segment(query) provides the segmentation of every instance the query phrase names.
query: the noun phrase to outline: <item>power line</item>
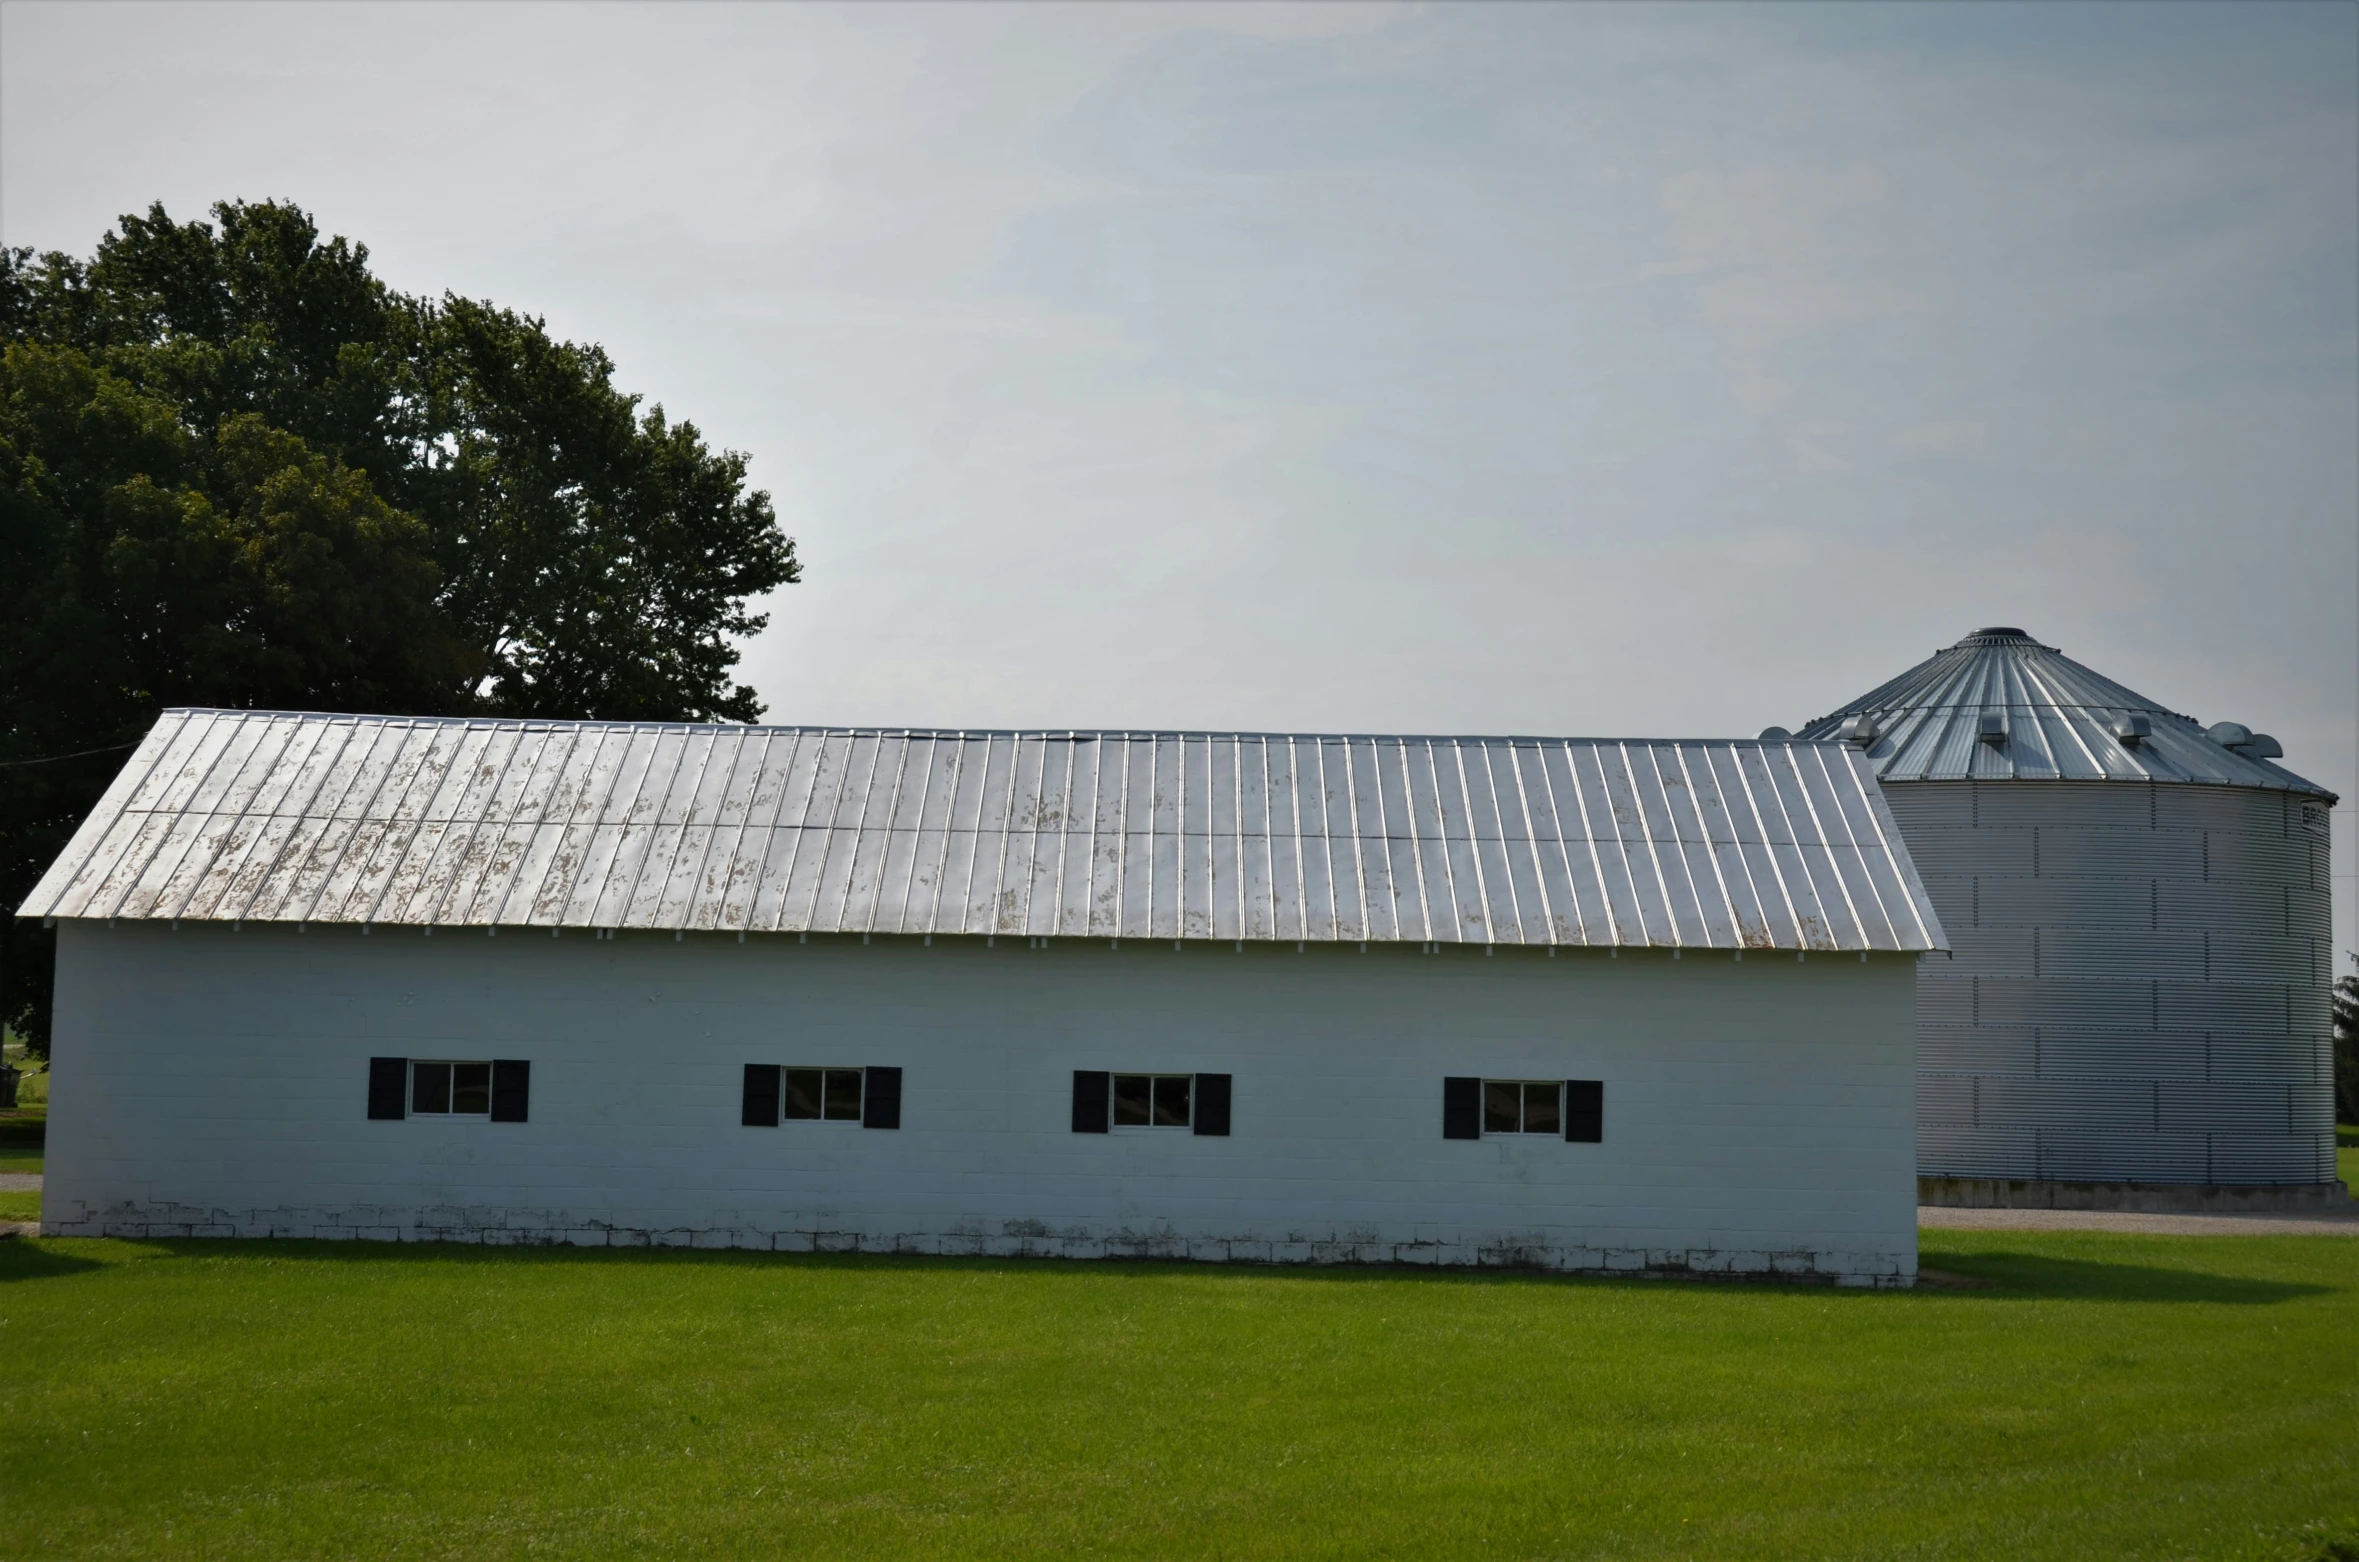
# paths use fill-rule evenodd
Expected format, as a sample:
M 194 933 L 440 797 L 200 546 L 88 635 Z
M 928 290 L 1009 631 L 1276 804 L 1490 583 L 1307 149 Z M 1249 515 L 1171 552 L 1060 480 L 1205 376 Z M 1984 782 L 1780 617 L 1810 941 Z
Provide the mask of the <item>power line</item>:
M 0 768 L 21 767 L 46 764 L 76 758 L 115 752 L 137 747 L 140 740 L 135 739 L 130 742 L 110 746 L 30 759 L 0 761 Z

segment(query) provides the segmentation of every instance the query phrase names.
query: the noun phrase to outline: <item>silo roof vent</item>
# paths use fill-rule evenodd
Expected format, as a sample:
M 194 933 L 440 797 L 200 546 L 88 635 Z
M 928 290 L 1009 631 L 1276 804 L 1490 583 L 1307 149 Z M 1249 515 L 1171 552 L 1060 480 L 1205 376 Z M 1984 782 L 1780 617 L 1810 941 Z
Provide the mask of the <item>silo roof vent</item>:
M 2152 733 L 2152 725 L 2148 716 L 2133 714 L 2116 718 L 2111 724 L 2113 735 L 2126 747 L 2135 748 L 2149 739 Z

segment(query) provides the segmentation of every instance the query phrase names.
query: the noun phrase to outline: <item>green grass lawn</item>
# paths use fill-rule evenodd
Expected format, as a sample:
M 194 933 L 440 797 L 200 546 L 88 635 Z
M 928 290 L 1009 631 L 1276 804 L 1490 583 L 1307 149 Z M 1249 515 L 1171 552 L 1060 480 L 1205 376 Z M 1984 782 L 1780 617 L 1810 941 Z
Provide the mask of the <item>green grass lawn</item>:
M 40 1205 L 41 1195 L 39 1191 L 14 1191 L 0 1190 L 0 1221 L 37 1221 L 40 1217 Z
M 257 1243 L 0 1242 L 0 1556 L 255 1557 L 945 1555 L 2305 1558 L 2359 1534 L 2359 1239 L 1931 1232 L 1926 1262 L 1998 1282 L 1992 1289 L 1902 1293 L 1391 1272 Z

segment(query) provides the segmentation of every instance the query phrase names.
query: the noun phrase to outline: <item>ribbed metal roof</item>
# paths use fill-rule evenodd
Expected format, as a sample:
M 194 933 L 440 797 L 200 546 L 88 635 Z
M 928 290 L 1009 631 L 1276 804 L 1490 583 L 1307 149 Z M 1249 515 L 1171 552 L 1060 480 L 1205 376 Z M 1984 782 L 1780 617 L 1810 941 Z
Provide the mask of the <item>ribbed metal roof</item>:
M 1892 680 L 1800 730 L 1800 739 L 1834 739 L 1852 716 L 1872 716 L 1877 733 L 1865 751 L 1882 780 L 2112 780 L 2201 783 L 2304 792 L 2331 799 L 2334 794 L 2285 768 L 2213 742 L 2201 725 L 2087 668 L 2014 628 L 1980 629 Z M 2125 743 L 2113 724 L 2142 716 L 2150 730 L 2133 745 Z M 1983 717 L 1997 717 L 2001 742 L 1984 741 Z
M 1840 744 L 1098 732 L 981 732 L 446 720 L 184 709 L 166 712 L 20 912 L 55 917 L 691 930 L 1916 951 L 1945 947 L 1940 927 L 1865 760 Z

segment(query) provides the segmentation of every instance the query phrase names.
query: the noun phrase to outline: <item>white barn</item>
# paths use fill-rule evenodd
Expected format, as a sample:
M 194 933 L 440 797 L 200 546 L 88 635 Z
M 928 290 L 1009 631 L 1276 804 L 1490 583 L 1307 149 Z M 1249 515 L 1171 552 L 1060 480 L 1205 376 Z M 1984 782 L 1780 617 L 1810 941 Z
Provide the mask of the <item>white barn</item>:
M 1775 1274 L 1892 1286 L 1915 1276 L 1915 962 L 1945 939 L 1867 762 L 1850 744 L 810 729 L 469 721 L 175 709 L 164 716 L 20 912 L 60 925 L 45 1233 L 340 1237 L 992 1254 L 1528 1265 L 1567 1271 Z

